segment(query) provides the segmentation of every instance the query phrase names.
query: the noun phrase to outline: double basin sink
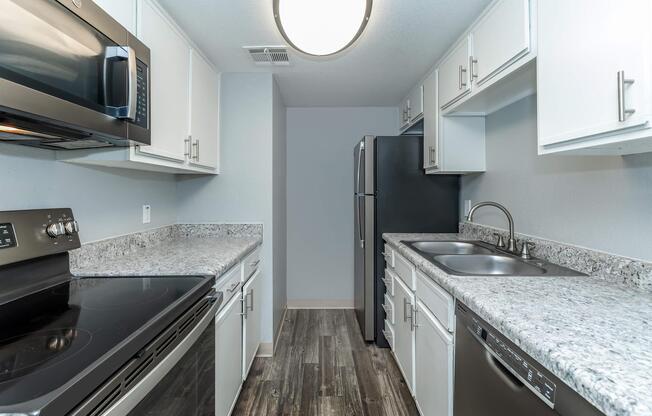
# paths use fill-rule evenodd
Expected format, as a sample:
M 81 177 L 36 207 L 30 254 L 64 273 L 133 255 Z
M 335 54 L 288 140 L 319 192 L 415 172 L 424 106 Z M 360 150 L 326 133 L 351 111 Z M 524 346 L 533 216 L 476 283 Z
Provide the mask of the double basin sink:
M 576 271 L 539 259 L 533 258 L 527 260 L 499 249 L 481 241 L 402 241 L 418 252 L 432 263 L 450 274 L 460 276 L 486 276 L 490 275 L 505 276 L 540 276 L 544 275 L 565 276 L 577 276 L 582 274 Z

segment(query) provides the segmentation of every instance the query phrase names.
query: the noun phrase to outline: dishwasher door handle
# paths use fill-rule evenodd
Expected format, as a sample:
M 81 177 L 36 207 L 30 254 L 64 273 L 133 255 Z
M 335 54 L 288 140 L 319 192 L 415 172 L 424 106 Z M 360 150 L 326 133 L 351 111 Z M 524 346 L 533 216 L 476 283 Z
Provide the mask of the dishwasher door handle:
M 491 369 L 511 388 L 516 391 L 520 391 L 525 387 L 523 382 L 520 381 L 514 373 L 512 369 L 505 365 L 493 354 L 489 350 L 485 348 L 485 355 Z

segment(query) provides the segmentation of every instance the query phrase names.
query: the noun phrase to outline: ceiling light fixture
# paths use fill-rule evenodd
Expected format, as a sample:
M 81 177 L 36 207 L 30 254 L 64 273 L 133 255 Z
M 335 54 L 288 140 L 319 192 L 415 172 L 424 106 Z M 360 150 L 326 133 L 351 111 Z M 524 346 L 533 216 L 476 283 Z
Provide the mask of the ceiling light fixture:
M 362 34 L 368 22 L 372 6 L 372 0 L 274 0 L 273 4 L 276 23 L 282 35 L 292 47 L 306 54 L 317 56 L 326 56 L 335 54 L 351 46 Z

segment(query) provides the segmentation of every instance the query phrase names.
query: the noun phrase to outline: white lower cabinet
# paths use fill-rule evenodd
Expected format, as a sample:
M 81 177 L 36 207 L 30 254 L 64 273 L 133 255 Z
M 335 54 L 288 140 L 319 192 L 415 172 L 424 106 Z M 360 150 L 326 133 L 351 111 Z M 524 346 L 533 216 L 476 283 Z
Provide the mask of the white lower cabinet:
M 243 321 L 243 353 L 242 380 L 245 380 L 248 374 L 259 347 L 261 339 L 261 306 L 262 282 L 262 274 L 259 268 L 243 286 L 242 297 Z
M 215 375 L 216 389 L 215 412 L 216 416 L 225 416 L 229 415 L 237 399 L 243 381 L 242 376 L 242 345 L 238 340 L 242 340 L 241 300 L 239 296 L 233 296 L 225 308 L 217 316 L 215 322 L 215 334 L 216 338 L 215 347 Z
M 402 372 L 410 391 L 414 394 L 415 339 L 415 333 L 413 323 L 413 313 L 415 305 L 415 297 L 413 293 L 400 278 L 397 278 L 395 288 L 395 306 L 397 310 L 395 315 L 396 323 L 394 326 L 394 354 L 399 367 Z
M 417 301 L 416 324 L 416 355 L 415 394 L 417 405 L 422 416 L 452 416 L 453 392 L 453 366 L 454 348 L 453 335 L 448 332 L 421 301 Z

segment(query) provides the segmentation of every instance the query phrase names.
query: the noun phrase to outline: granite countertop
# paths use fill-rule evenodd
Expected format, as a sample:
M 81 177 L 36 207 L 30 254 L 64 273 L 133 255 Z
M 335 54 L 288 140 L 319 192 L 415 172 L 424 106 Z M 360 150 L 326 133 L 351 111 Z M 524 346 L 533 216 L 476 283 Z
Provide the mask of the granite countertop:
M 652 416 L 652 295 L 650 291 L 602 280 L 599 276 L 561 277 L 550 276 L 542 277 L 493 276 L 489 277 L 462 277 L 450 275 L 435 266 L 404 244 L 402 240 L 435 240 L 458 239 L 458 234 L 384 234 L 384 239 L 437 283 L 465 304 L 608 416 Z
M 237 263 L 256 247 L 262 243 L 262 235 L 240 236 L 186 236 L 170 238 L 154 245 L 149 245 L 129 250 L 127 254 L 105 258 L 100 261 L 71 261 L 71 273 L 76 276 L 141 276 L 164 275 L 213 275 L 218 277 Z

